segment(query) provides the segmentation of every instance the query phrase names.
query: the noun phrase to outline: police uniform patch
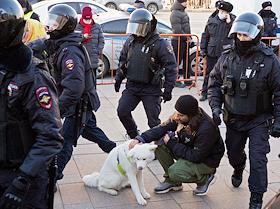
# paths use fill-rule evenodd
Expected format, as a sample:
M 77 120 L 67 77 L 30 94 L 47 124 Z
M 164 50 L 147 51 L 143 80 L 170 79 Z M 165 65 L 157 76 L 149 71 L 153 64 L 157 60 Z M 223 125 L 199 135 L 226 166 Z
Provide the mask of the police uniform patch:
M 36 97 L 41 107 L 45 109 L 51 109 L 52 105 L 52 99 L 48 89 L 48 87 L 39 87 L 36 91 Z
M 73 69 L 75 65 L 74 66 L 74 61 L 71 59 L 69 59 L 65 61 L 66 68 L 69 70 L 73 70 Z
M 167 47 L 168 52 L 172 54 L 173 52 L 174 54 L 173 47 L 170 45 L 168 46 Z
M 12 96 L 14 91 L 15 93 L 19 88 L 15 82 L 10 82 L 7 88 L 7 90 L 8 96 Z

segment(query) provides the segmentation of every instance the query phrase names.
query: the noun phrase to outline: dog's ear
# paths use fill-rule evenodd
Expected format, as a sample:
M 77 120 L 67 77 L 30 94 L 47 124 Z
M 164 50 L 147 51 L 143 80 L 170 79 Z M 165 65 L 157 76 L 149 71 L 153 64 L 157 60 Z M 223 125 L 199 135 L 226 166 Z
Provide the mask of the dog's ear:
M 155 149 L 159 146 L 157 145 L 150 145 L 150 149 L 151 151 L 155 151 Z

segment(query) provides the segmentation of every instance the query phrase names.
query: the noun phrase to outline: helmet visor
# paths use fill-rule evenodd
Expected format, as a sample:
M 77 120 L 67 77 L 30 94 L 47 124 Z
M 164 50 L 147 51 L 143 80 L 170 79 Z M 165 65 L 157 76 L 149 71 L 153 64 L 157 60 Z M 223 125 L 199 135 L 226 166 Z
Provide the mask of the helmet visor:
M 149 29 L 149 25 L 148 21 L 147 23 L 133 23 L 129 22 L 127 26 L 126 33 L 129 34 L 133 34 L 139 36 L 145 37 L 148 33 Z
M 256 26 L 256 25 L 246 22 L 234 22 L 229 33 L 229 37 L 230 36 L 234 33 L 239 33 L 244 34 L 248 36 L 253 39 L 258 35 L 261 29 Z
M 55 30 L 61 30 L 66 23 L 67 23 L 68 19 L 68 18 L 64 16 L 60 16 L 55 14 L 49 14 L 48 16 L 48 20 L 46 25 L 48 29 L 48 32 L 51 32 Z

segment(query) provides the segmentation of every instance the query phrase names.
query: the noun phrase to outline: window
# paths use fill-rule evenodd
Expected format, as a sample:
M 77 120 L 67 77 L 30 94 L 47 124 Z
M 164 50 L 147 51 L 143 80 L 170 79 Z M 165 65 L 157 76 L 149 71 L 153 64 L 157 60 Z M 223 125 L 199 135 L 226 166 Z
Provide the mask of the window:
M 102 8 L 98 6 L 93 4 L 79 3 L 79 8 L 80 6 L 79 10 L 82 11 L 82 8 L 86 6 L 90 6 L 92 8 L 93 14 L 97 14 L 102 13 L 107 11 Z M 81 15 L 81 12 L 80 13 Z
M 157 29 L 160 34 L 172 34 L 172 32 L 171 28 L 163 24 L 158 22 L 157 25 Z
M 72 7 L 77 13 L 77 14 L 81 14 L 81 12 L 80 8 L 78 4 L 74 2 L 64 2 L 64 4 L 66 4 Z M 48 8 L 48 11 L 54 6 L 58 4 L 52 4 L 54 5 L 50 5 Z
M 102 29 L 104 33 L 120 34 L 124 34 L 126 33 L 126 29 L 128 21 L 128 19 L 122 19 L 120 20 L 115 20 L 101 24 Z

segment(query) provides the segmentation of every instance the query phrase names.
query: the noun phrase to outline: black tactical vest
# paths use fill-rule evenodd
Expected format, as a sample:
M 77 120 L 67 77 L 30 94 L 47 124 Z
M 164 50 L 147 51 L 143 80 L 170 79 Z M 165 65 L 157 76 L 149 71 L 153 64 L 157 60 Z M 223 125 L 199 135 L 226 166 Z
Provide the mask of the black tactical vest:
M 264 91 L 265 87 L 264 79 L 259 77 L 260 65 L 262 65 L 262 61 L 264 60 L 264 55 L 259 54 L 252 60 L 250 60 L 251 65 L 247 66 L 243 64 L 247 61 L 242 62 L 236 61 L 237 58 L 232 52 L 227 63 L 224 67 L 226 71 L 223 84 L 224 88 L 224 107 L 226 111 L 230 114 L 248 116 L 253 116 L 264 113 L 271 112 L 272 110 L 272 95 L 270 91 Z
M 130 48 L 128 52 L 127 68 L 127 72 L 126 76 L 128 80 L 129 81 L 146 84 L 150 83 L 152 79 L 154 74 L 151 69 L 150 63 L 152 50 L 151 49 L 152 46 L 147 46 L 142 43 L 134 43 Z
M 5 70 L 0 70 L 0 91 L 1 89 L 0 96 L 0 168 L 17 167 L 22 163 L 34 142 L 35 136 L 34 138 L 33 132 L 30 125 L 28 120 L 18 120 L 17 118 L 13 118 L 9 113 L 13 110 L 8 110 L 8 102 L 7 98 L 9 93 L 9 84 L 14 75 Z

